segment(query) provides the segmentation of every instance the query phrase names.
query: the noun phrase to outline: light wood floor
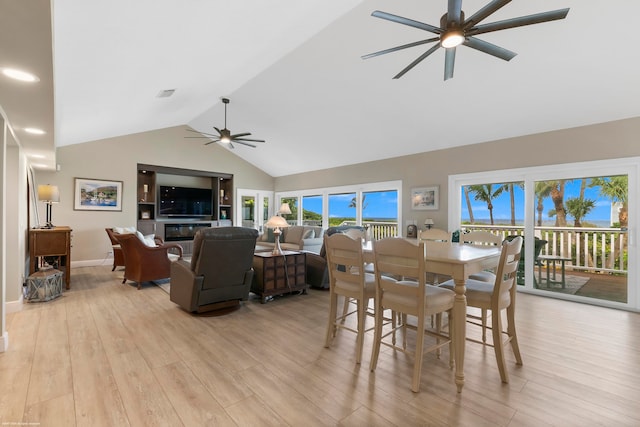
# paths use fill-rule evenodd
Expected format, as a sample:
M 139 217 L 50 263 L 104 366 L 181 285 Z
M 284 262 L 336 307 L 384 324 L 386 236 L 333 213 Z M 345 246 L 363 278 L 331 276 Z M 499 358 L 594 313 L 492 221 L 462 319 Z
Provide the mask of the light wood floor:
M 33 422 L 43 426 L 284 426 L 449 426 L 453 425 L 476 426 L 639 426 L 640 422 L 640 314 L 518 294 L 517 322 L 524 366 L 517 367 L 508 348 L 510 384 L 501 384 L 492 348 L 468 342 L 465 367 L 466 384 L 461 394 L 456 393 L 446 348 L 440 361 L 433 355 L 425 355 L 420 394 L 410 392 L 411 358 L 385 348 L 375 373 L 369 371 L 371 336 L 366 337 L 362 367 L 354 363 L 355 335 L 341 330 L 331 349 L 323 348 L 329 292 L 310 289 L 309 294 L 283 297 L 263 305 L 255 298 L 227 316 L 197 317 L 184 312 L 170 302 L 167 294 L 153 284 L 140 289 L 119 283 L 122 273 L 106 267 L 77 268 L 72 271 L 72 289 L 53 302 L 27 304 L 23 311 L 7 315 L 9 350 L 0 355 L 0 424 Z

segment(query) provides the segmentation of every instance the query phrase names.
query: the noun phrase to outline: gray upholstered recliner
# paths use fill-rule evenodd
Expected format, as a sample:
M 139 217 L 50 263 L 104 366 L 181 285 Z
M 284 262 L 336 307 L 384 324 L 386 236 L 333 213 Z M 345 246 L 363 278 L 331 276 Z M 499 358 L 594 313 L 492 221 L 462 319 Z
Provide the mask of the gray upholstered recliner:
M 219 227 L 199 230 L 194 237 L 192 258 L 190 262 L 184 260 L 173 263 L 171 269 L 171 280 L 170 299 L 184 309 L 190 312 L 203 312 L 238 305 L 239 301 L 248 299 L 254 272 L 252 266 L 256 240 L 258 233 L 255 229 L 239 227 Z
M 326 257 L 326 251 L 323 243 L 319 254 L 307 252 L 306 257 L 306 265 L 307 281 L 312 288 L 329 289 L 329 282 Z M 355 230 L 362 233 L 366 233 L 366 229 L 362 226 L 350 225 L 345 225 L 341 226 L 328 227 L 325 233 L 328 236 L 338 233 L 347 233 L 351 230 Z

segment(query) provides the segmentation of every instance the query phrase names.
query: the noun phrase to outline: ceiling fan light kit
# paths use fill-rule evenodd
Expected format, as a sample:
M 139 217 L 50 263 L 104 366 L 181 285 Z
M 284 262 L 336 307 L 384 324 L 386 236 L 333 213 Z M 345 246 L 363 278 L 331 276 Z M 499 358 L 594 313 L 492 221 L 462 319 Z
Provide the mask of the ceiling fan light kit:
M 185 137 L 188 138 L 207 138 L 212 140 L 203 145 L 207 145 L 218 142 L 228 146 L 232 149 L 235 149 L 234 143 L 244 145 L 249 147 L 256 148 L 256 145 L 251 143 L 264 143 L 264 140 L 247 138 L 246 137 L 252 134 L 247 132 L 236 134 L 231 134 L 231 131 L 227 127 L 227 106 L 231 100 L 225 97 L 221 98 L 225 108 L 225 112 L 224 129 L 214 128 L 218 133 L 217 135 L 190 129 L 186 130 L 200 134 L 200 136 Z
M 563 19 L 568 15 L 569 8 L 562 9 L 498 21 L 486 24 L 478 25 L 486 18 L 508 4 L 512 0 L 494 0 L 483 7 L 467 19 L 462 9 L 462 0 L 448 0 L 448 10 L 441 18 L 439 27 L 377 10 L 373 12 L 372 16 L 393 22 L 423 30 L 435 34 L 435 37 L 390 48 L 362 56 L 362 60 L 429 43 L 438 42 L 392 78 L 397 79 L 401 77 L 430 55 L 441 47 L 445 49 L 445 59 L 444 80 L 452 79 L 455 60 L 456 46 L 464 45 L 504 60 L 509 61 L 516 56 L 516 53 L 480 39 L 475 36 L 495 31 Z

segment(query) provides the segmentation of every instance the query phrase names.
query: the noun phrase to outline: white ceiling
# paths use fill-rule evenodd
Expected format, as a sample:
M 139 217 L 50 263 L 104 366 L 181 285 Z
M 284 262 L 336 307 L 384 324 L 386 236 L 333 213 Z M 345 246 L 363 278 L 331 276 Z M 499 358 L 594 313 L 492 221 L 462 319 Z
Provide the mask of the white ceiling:
M 206 133 L 224 125 L 224 110 L 219 97 L 229 96 L 227 127 L 234 133 L 251 132 L 254 137 L 268 141 L 254 149 L 238 146 L 233 152 L 273 176 L 278 176 L 528 134 L 640 116 L 640 58 L 637 53 L 640 36 L 628 23 L 640 15 L 640 2 L 632 0 L 563 0 L 513 1 L 484 22 L 568 7 L 572 9 L 564 20 L 486 34 L 478 37 L 518 53 L 512 61 L 506 62 L 464 46 L 457 49 L 454 79 L 443 81 L 444 51 L 440 49 L 399 80 L 391 78 L 430 47 L 421 46 L 364 61 L 360 55 L 431 37 L 430 33 L 369 16 L 376 9 L 436 25 L 447 6 L 447 1 L 394 0 L 242 0 L 131 0 L 92 1 L 54 0 L 53 5 L 53 87 L 55 91 L 55 146 L 61 146 L 184 124 Z M 10 0 L 0 3 L 0 15 L 9 22 L 4 9 L 30 3 L 30 17 L 35 13 L 32 1 Z M 462 8 L 469 16 L 491 0 L 465 0 Z M 0 32 L 0 48 L 21 43 L 14 35 L 8 39 Z M 206 142 L 195 138 L 175 141 L 176 147 Z M 163 89 L 177 89 L 172 98 L 155 97 Z M 6 96 L 0 84 L 0 104 L 6 109 Z M 32 0 L 46 10 L 46 0 Z

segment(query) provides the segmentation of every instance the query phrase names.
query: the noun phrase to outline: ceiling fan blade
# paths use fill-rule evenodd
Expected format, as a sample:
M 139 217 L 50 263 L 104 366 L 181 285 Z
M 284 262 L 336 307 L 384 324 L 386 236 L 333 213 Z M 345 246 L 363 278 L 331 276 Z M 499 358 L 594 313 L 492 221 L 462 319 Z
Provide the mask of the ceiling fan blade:
M 449 48 L 445 49 L 445 62 L 444 79 L 445 81 L 453 77 L 455 59 L 456 49 L 455 47 L 453 48 Z
M 395 15 L 380 11 L 377 10 L 372 13 L 372 16 L 387 20 L 420 29 L 437 34 L 442 34 L 443 30 L 441 28 L 433 26 L 432 25 L 413 20 Z
M 218 128 L 214 126 L 213 128 L 221 135 L 222 135 L 222 131 Z
M 213 143 L 220 142 L 220 140 L 212 140 L 208 142 L 203 145 L 209 145 Z
M 393 79 L 398 79 L 408 72 L 409 71 L 419 63 L 438 49 L 440 48 L 440 44 L 436 44 L 410 64 L 406 67 L 399 73 L 395 76 L 394 75 Z
M 264 143 L 267 141 L 258 139 L 240 138 L 234 138 L 233 141 L 236 142 L 247 142 L 245 141 L 254 142 Z
M 482 40 L 472 37 L 468 37 L 463 44 L 464 45 L 483 52 L 507 61 L 509 61 L 518 54 L 511 51 L 493 44 L 486 41 Z
M 486 5 L 471 16 L 466 19 L 463 25 L 463 28 L 466 29 L 470 28 L 476 25 L 489 16 L 507 4 L 511 2 L 511 0 L 494 0 Z
M 461 14 L 462 0 L 448 0 L 448 4 L 447 19 L 448 22 L 454 22 L 461 23 Z
M 245 142 L 238 140 L 234 140 L 234 142 L 247 146 L 254 148 L 256 148 L 256 145 L 255 145 Z
M 230 138 L 233 139 L 237 138 L 238 137 L 248 136 L 252 134 L 247 132 L 246 132 L 244 133 L 237 134 L 233 135 L 230 135 Z
M 569 8 L 546 12 L 509 19 L 481 25 L 471 28 L 465 32 L 465 35 L 470 36 L 517 27 L 563 19 L 568 15 Z
M 417 46 L 428 43 L 438 41 L 441 39 L 437 37 L 419 41 L 403 45 L 387 49 L 372 53 L 365 55 L 360 58 L 367 59 L 381 55 L 385 54 L 390 53 L 404 49 Z
M 235 149 L 234 145 L 230 142 L 228 144 L 230 148 L 231 149 Z
M 199 132 L 195 131 L 201 135 L 199 136 L 188 136 L 184 138 L 192 138 L 209 137 L 219 137 L 219 135 L 212 134 L 203 132 Z

